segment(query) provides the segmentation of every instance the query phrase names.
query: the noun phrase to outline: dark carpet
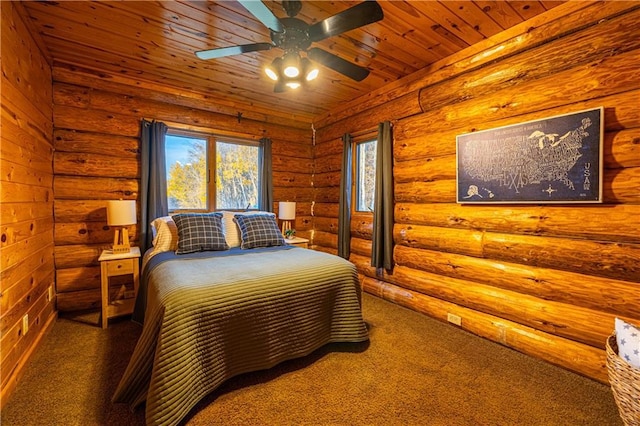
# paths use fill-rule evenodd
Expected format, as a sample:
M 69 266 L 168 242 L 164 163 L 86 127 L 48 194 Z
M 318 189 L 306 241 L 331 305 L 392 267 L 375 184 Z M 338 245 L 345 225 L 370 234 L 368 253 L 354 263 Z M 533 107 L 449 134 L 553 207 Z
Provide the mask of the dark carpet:
M 363 312 L 370 331 L 370 342 L 363 344 L 331 344 L 304 358 L 283 363 L 270 370 L 239 376 L 230 380 L 195 407 L 184 421 L 185 425 L 501 425 L 622 425 L 609 387 L 530 357 L 365 293 L 363 297 Z M 128 406 L 110 403 L 110 399 L 125 368 L 141 328 L 127 319 L 111 321 L 108 330 L 99 329 L 97 313 L 61 316 L 28 366 L 26 374 L 1 413 L 1 425 L 144 425 L 144 407 L 132 412 Z

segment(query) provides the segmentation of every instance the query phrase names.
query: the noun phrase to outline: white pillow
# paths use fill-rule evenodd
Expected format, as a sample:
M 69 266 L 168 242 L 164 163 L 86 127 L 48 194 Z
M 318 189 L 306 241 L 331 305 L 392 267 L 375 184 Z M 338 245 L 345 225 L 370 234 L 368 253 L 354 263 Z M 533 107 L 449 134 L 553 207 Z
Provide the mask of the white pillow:
M 636 368 L 640 368 L 640 328 L 626 322 L 618 318 L 615 318 L 615 323 L 616 337 L 618 348 L 618 355 L 623 359 Z
M 165 216 L 153 220 L 151 223 L 153 238 L 152 245 L 153 243 L 153 251 L 156 253 L 168 251 L 173 251 L 177 250 L 178 242 L 178 234 L 177 227 L 171 216 Z
M 237 224 L 232 220 L 236 214 L 241 215 L 245 215 L 260 214 L 269 215 L 275 217 L 275 213 L 263 211 L 231 212 L 233 211 L 222 211 L 223 216 L 222 220 L 223 230 L 227 244 L 230 248 L 237 247 L 241 247 L 241 238 L 240 231 Z

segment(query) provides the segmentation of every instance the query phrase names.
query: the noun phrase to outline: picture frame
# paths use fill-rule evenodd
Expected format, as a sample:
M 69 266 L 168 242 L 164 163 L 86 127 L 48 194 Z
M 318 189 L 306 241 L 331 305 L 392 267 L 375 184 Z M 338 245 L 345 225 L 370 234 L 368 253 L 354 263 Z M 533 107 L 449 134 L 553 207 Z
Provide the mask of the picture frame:
M 465 204 L 533 203 L 537 204 L 560 203 L 602 203 L 602 198 L 604 106 L 585 110 L 456 136 L 456 171 L 457 203 Z

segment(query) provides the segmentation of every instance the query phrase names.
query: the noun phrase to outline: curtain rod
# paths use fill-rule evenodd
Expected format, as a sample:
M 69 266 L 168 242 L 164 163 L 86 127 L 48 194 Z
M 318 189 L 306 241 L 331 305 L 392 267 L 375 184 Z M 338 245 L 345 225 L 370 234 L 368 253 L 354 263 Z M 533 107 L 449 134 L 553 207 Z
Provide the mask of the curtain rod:
M 160 121 L 167 125 L 167 126 L 176 130 L 188 131 L 206 134 L 210 136 L 219 137 L 237 138 L 255 140 L 259 140 L 266 136 L 260 135 L 246 134 L 241 132 L 220 130 L 200 125 L 194 125 L 165 120 L 153 119 L 142 117 L 141 120 L 152 121 Z
M 351 133 L 352 138 L 355 140 L 359 141 L 377 136 L 378 129 L 377 126 L 374 128 L 372 128 Z

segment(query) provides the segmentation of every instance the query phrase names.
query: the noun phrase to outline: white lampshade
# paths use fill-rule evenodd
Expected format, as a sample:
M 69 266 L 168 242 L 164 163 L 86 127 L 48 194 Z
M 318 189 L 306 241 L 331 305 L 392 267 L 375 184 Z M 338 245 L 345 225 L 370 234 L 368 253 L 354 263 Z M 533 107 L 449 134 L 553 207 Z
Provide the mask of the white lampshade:
M 279 210 L 278 218 L 281 220 L 295 220 L 296 206 L 296 202 L 279 202 L 279 207 L 278 212 Z
M 137 224 L 136 213 L 136 200 L 109 200 L 107 203 L 107 222 L 109 226 L 122 226 Z

